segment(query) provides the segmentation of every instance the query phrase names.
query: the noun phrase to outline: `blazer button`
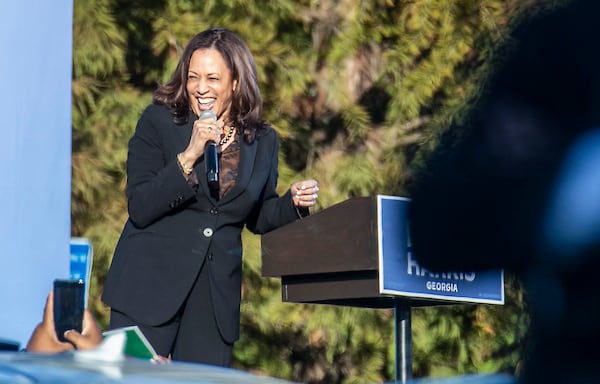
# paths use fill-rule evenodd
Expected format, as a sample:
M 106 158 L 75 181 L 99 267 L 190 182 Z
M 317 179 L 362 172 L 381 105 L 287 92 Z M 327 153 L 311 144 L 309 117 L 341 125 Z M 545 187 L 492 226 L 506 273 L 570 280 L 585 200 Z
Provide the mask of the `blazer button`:
M 218 209 L 216 207 L 212 207 L 210 210 L 210 213 L 213 215 L 217 215 L 218 213 Z
M 203 231 L 203 235 L 206 237 L 211 237 L 213 234 L 213 230 L 210 228 L 205 228 Z
M 208 257 L 209 261 L 212 261 L 213 257 L 213 254 L 211 253 L 209 253 Z

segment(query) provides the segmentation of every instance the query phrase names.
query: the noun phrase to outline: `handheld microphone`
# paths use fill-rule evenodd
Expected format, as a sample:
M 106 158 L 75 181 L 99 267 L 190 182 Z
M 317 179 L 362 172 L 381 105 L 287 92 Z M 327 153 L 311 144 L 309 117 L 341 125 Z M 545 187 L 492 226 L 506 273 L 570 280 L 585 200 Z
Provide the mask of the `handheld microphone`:
M 217 145 L 215 141 L 210 140 L 206 143 L 204 151 L 205 161 L 205 166 L 207 181 L 210 188 L 214 191 L 218 190 L 219 184 L 218 177 L 219 179 L 219 171 L 218 156 Z M 202 120 L 212 118 L 213 120 L 217 120 L 217 116 L 214 112 L 210 110 L 206 110 L 201 113 L 198 120 Z

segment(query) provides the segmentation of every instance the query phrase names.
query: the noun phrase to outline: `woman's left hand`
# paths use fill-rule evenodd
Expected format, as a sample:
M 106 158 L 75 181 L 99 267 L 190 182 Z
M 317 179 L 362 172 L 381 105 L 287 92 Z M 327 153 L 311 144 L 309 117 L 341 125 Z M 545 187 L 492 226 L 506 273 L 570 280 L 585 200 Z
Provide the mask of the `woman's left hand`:
M 314 206 L 318 197 L 317 191 L 319 190 L 317 180 L 305 180 L 293 183 L 291 187 L 292 198 L 293 202 L 296 207 L 302 207 L 306 208 Z

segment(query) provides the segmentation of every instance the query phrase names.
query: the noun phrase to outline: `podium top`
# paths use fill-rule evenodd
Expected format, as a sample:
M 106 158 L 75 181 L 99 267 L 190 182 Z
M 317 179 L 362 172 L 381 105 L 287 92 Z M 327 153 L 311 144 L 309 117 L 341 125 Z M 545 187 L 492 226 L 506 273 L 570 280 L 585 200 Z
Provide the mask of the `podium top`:
M 335 273 L 353 271 L 378 271 L 377 216 L 377 197 L 359 197 L 347 200 L 295 222 L 263 235 L 261 239 L 262 255 L 262 276 L 277 277 L 292 275 Z

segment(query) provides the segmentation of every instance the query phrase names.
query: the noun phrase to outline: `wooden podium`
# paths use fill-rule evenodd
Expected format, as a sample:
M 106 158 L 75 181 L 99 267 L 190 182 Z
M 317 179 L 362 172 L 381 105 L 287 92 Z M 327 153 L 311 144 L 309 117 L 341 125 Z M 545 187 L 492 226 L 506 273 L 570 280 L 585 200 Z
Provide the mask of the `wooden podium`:
M 266 277 L 280 277 L 282 282 L 282 300 L 286 302 L 330 304 L 374 308 L 394 308 L 394 297 L 379 295 L 377 220 L 377 200 L 373 197 L 360 197 L 348 200 L 266 234 L 261 237 L 262 259 L 262 274 Z
M 412 255 L 407 220 L 408 198 L 379 196 L 353 198 L 263 235 L 261 239 L 263 276 L 282 278 L 282 302 L 325 304 L 373 308 L 391 308 L 395 309 L 396 331 L 396 373 L 403 383 L 412 376 L 410 315 L 412 307 L 428 305 L 478 303 L 504 304 L 503 274 L 502 270 L 473 273 L 432 273 L 420 267 Z

